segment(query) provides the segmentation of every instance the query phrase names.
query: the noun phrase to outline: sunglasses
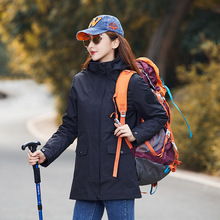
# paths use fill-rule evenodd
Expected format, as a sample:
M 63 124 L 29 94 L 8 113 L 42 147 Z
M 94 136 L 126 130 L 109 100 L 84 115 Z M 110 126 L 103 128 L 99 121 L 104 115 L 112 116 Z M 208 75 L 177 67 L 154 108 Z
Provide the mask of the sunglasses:
M 88 47 L 91 41 L 95 44 L 97 44 L 95 45 L 99 44 L 102 39 L 102 36 L 100 35 L 89 35 L 84 38 L 86 39 L 83 39 L 83 45 L 86 47 Z

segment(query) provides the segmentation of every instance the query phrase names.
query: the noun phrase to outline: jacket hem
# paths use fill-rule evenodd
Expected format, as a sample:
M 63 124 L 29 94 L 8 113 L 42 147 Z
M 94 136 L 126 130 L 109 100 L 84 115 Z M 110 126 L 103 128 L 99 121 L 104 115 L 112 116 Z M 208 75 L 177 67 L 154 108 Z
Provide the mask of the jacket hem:
M 100 201 L 109 200 L 122 200 L 135 199 L 142 198 L 142 197 L 141 193 L 140 195 L 131 196 L 127 196 L 113 197 L 101 197 L 101 196 L 98 198 L 97 198 L 91 197 L 93 198 L 78 196 L 70 196 L 70 198 L 68 199 L 73 200 L 82 200 L 91 201 L 95 201 L 102 200 Z

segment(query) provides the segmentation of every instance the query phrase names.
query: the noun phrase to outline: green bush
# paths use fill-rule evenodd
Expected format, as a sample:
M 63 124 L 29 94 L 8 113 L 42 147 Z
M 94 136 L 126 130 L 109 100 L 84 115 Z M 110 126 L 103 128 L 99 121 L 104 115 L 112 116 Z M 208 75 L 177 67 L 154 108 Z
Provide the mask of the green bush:
M 179 67 L 177 71 L 180 79 L 189 85 L 179 89 L 175 93 L 175 98 L 176 102 L 189 122 L 193 135 L 192 139 L 189 138 L 188 130 L 181 115 L 178 112 L 171 104 L 172 118 L 172 128 L 174 132 L 175 140 L 180 152 L 180 158 L 183 163 L 181 167 L 196 171 L 201 171 L 210 174 L 220 176 L 220 114 L 220 109 L 220 44 L 216 44 L 206 40 L 198 50 L 200 50 L 205 54 L 209 61 L 208 63 L 194 63 L 187 71 L 185 67 Z M 192 51 L 196 53 L 197 51 Z

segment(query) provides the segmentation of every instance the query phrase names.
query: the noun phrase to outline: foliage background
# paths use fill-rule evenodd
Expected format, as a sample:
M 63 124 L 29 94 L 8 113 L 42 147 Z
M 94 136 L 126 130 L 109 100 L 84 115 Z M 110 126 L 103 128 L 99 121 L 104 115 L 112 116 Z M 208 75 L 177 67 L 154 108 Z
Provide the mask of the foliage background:
M 90 20 L 98 14 L 112 14 L 119 18 L 125 31 L 125 36 L 130 43 L 136 56 L 148 56 L 158 65 L 167 85 L 170 86 L 176 102 L 189 122 L 193 133 L 193 138 L 189 139 L 188 131 L 179 113 L 172 107 L 172 125 L 184 168 L 209 173 L 215 175 L 220 175 L 220 127 L 219 118 L 220 98 L 218 93 L 220 86 L 220 68 L 219 64 L 220 54 L 220 0 L 159 0 L 155 1 L 145 0 L 67 0 L 63 1 L 57 0 L 0 0 L 0 78 L 2 79 L 14 76 L 34 78 L 38 83 L 45 83 L 49 86 L 57 101 L 57 109 L 60 116 L 65 112 L 66 102 L 73 76 L 80 70 L 87 54 L 81 43 L 74 39 L 76 32 L 87 27 Z

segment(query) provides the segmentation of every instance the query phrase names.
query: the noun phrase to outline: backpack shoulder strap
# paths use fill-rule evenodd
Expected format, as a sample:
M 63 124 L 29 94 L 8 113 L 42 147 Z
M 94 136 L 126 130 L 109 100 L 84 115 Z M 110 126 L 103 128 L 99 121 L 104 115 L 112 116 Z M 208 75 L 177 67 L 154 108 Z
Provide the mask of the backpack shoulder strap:
M 117 106 L 120 113 L 123 119 L 123 115 L 126 115 L 127 109 L 127 95 L 128 85 L 131 77 L 135 72 L 136 71 L 124 70 L 120 73 L 120 74 L 117 80 L 116 84 L 115 93 L 114 98 L 115 96 Z M 122 120 L 122 122 L 120 121 L 122 124 L 123 122 Z
M 125 124 L 125 118 L 127 110 L 127 95 L 128 85 L 131 77 L 135 72 L 136 71 L 125 70 L 121 72 L 117 80 L 116 84 L 115 93 L 113 99 L 117 100 L 116 101 L 117 106 L 120 113 L 120 124 L 123 125 Z M 118 137 L 115 160 L 114 164 L 113 173 L 113 177 L 117 177 L 118 167 L 120 155 L 122 141 L 122 137 Z M 125 138 L 126 142 L 129 142 L 126 140 Z M 131 145 L 128 143 L 127 143 L 127 144 Z

